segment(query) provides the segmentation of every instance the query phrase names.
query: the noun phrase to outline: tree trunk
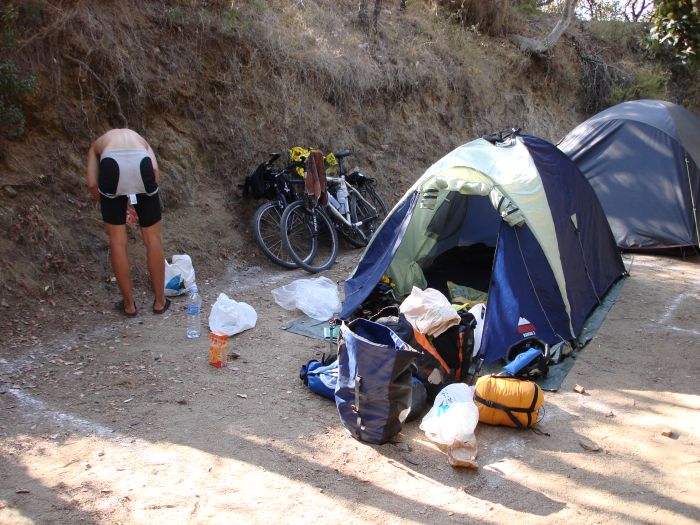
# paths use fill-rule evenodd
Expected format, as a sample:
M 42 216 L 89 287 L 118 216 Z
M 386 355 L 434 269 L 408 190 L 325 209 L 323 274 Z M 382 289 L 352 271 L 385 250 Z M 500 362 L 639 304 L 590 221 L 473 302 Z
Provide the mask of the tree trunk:
M 377 32 L 378 28 L 378 22 L 381 10 L 382 4 L 382 0 L 375 0 L 374 6 L 373 17 L 373 27 L 375 32 Z
M 573 19 L 578 0 L 566 0 L 561 17 L 550 33 L 542 40 L 533 39 L 519 35 L 512 35 L 511 40 L 518 44 L 521 49 L 544 58 L 568 27 Z
M 369 22 L 367 8 L 367 0 L 359 0 L 359 10 L 358 14 L 359 22 L 361 26 L 366 28 Z

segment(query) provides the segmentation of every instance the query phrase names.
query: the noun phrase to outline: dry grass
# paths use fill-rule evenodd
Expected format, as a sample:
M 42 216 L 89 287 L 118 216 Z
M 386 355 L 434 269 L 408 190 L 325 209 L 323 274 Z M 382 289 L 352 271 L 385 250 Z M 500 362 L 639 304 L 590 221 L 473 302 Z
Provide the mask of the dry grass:
M 253 236 L 245 229 L 256 203 L 241 200 L 237 184 L 271 151 L 304 144 L 327 150 L 352 149 L 351 162 L 379 180 L 379 189 L 392 204 L 432 162 L 457 146 L 493 130 L 516 126 L 554 141 L 579 122 L 575 86 L 579 75 L 571 45 L 564 40 L 549 63 L 536 63 L 519 53 L 502 35 L 512 28 L 540 33 L 547 28 L 531 21 L 526 29 L 523 15 L 511 10 L 512 1 L 439 3 L 437 16 L 432 2 L 409 2 L 407 11 L 399 11 L 397 2 L 385 3 L 376 32 L 367 33 L 356 26 L 356 1 L 285 0 L 211 1 L 171 0 L 155 2 L 88 0 L 23 0 L 21 5 L 16 62 L 37 77 L 38 87 L 26 106 L 28 132 L 24 141 L 12 144 L 2 166 L 6 178 L 28 189 L 9 202 L 0 222 L 10 228 L 17 213 L 27 209 L 36 195 L 45 196 L 49 224 L 71 224 L 71 229 L 54 228 L 31 247 L 8 240 L 0 249 L 0 260 L 13 253 L 18 260 L 41 260 L 42 253 L 63 254 L 73 264 L 94 261 L 97 223 L 72 219 L 73 206 L 51 205 L 50 199 L 70 197 L 79 205 L 86 201 L 82 163 L 89 142 L 108 127 L 127 124 L 149 138 L 163 166 L 163 199 L 167 210 L 179 213 L 192 230 L 184 233 L 205 245 L 210 234 L 197 214 L 203 188 L 225 194 L 234 228 L 215 242 L 249 247 Z M 459 8 L 461 25 L 444 14 Z M 26 265 L 38 277 L 42 271 L 60 273 L 55 266 L 44 270 Z M 196 254 L 205 265 L 209 254 Z M 46 177 L 40 185 L 36 173 Z
M 437 13 L 445 15 L 458 21 L 462 26 L 472 28 L 477 31 L 492 36 L 503 36 L 512 31 L 514 19 L 514 0 L 492 0 L 488 1 L 478 0 L 431 0 Z

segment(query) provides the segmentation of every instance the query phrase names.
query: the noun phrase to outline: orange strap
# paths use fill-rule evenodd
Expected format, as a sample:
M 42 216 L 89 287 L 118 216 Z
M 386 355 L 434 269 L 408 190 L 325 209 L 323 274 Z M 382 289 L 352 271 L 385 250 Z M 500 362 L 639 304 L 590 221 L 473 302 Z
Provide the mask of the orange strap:
M 434 357 L 444 368 L 448 373 L 452 373 L 451 369 L 439 354 L 435 348 L 426 336 L 426 335 L 420 332 L 414 327 L 413 330 L 416 341 L 420 346 Z
M 456 372 L 455 377 L 456 380 L 461 380 L 462 373 L 463 355 L 463 344 L 464 332 L 460 331 L 458 332 L 459 344 L 459 366 Z

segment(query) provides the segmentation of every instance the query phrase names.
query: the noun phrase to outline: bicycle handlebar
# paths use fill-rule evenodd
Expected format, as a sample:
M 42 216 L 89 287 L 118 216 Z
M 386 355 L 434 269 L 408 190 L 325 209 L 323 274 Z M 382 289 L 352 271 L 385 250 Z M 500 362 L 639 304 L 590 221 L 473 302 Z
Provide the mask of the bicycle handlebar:
M 333 152 L 333 155 L 339 160 L 351 155 L 351 154 L 350 150 L 346 149 L 345 149 L 338 152 Z

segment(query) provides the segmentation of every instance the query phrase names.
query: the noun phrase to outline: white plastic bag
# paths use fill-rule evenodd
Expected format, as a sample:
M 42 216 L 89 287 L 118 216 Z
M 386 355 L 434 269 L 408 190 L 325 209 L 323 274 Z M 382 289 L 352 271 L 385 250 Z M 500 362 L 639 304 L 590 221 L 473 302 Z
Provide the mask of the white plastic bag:
M 165 295 L 170 297 L 185 294 L 195 285 L 195 273 L 190 256 L 185 254 L 179 255 L 172 255 L 172 263 L 168 263 L 167 258 L 165 261 Z
M 400 311 L 406 318 L 412 326 L 422 333 L 431 336 L 439 336 L 452 326 L 458 325 L 461 320 L 459 315 L 449 301 L 440 291 L 430 288 L 422 290 L 414 285 L 410 295 L 400 304 Z
M 442 389 L 436 396 L 433 406 L 421 421 L 420 428 L 432 442 L 443 445 L 453 445 L 455 441 L 466 444 L 475 442 L 474 432 L 479 418 L 479 413 L 473 399 L 475 389 L 463 383 L 453 383 Z
M 287 285 L 271 290 L 275 302 L 283 308 L 289 310 L 299 309 L 311 318 L 321 321 L 326 321 L 341 310 L 341 306 L 337 284 L 325 277 L 311 279 L 298 279 Z
M 209 327 L 212 332 L 216 331 L 231 336 L 254 327 L 257 321 L 257 314 L 254 308 L 247 303 L 239 302 L 229 298 L 225 293 L 220 293 L 216 301 L 212 307 L 209 317 Z

